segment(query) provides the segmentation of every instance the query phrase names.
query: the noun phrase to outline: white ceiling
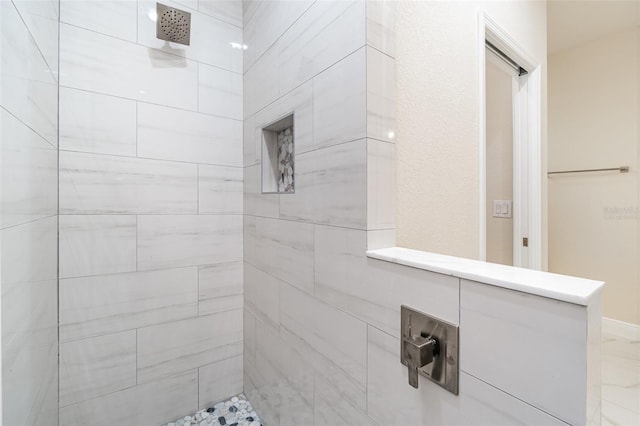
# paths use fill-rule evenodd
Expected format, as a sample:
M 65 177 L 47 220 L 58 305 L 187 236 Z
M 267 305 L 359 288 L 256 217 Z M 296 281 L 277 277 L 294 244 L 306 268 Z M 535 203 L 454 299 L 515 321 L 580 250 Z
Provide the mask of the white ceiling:
M 610 34 L 628 27 L 640 25 L 640 0 L 549 0 L 547 13 L 548 21 L 548 55 L 556 52 Z

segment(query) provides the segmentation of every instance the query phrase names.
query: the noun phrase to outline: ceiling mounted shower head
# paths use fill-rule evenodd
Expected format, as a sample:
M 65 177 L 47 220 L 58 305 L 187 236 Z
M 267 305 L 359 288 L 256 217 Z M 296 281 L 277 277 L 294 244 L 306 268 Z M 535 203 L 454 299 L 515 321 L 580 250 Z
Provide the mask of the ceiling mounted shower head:
M 190 45 L 190 35 L 191 13 L 158 3 L 157 5 L 156 38 L 186 45 Z

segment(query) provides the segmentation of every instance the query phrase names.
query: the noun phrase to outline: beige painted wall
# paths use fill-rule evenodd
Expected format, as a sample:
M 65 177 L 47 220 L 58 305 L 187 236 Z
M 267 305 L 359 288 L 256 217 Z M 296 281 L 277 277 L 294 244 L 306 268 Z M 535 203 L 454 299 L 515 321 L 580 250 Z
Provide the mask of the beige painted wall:
M 513 104 L 512 97 L 513 89 L 512 84 L 513 74 L 494 62 L 499 60 L 488 54 L 486 65 L 486 214 L 486 261 L 508 265 L 513 265 L 513 217 L 509 218 L 493 217 L 493 200 L 513 200 Z
M 533 0 L 513 2 L 483 1 L 438 2 L 434 1 L 398 1 L 396 45 L 397 81 L 397 245 L 406 247 L 470 258 L 478 258 L 479 215 L 478 210 L 478 117 L 479 113 L 478 42 L 478 14 L 482 9 L 542 64 L 542 116 L 546 118 L 546 2 Z M 546 158 L 546 121 L 542 123 L 542 158 Z M 543 234 L 546 234 L 546 225 L 543 219 Z M 546 189 L 542 197 L 546 201 Z
M 638 77 L 638 28 L 634 27 L 554 54 L 549 57 L 549 170 L 561 170 L 608 167 L 631 165 L 630 174 L 602 173 L 556 176 L 549 179 L 549 269 L 554 272 L 603 280 L 607 283 L 604 292 L 604 316 L 636 324 L 640 323 L 638 207 Z

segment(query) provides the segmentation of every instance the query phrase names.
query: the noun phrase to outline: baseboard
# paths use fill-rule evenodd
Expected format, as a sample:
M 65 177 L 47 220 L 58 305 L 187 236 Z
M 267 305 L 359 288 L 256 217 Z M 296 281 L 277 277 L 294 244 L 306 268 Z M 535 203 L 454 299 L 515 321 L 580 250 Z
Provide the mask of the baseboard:
M 602 319 L 602 328 L 603 334 L 608 334 L 616 336 L 622 338 L 630 340 L 640 340 L 640 325 L 625 322 L 610 318 L 604 317 Z

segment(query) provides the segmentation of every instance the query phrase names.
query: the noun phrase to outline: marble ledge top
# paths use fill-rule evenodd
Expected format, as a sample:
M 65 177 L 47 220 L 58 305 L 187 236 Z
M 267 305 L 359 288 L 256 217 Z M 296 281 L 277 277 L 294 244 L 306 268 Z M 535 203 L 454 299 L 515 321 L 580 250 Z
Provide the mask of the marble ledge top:
M 584 306 L 589 305 L 590 301 L 601 293 L 604 282 L 503 265 L 398 247 L 393 247 L 367 251 L 367 257 L 394 263 L 478 282 Z

